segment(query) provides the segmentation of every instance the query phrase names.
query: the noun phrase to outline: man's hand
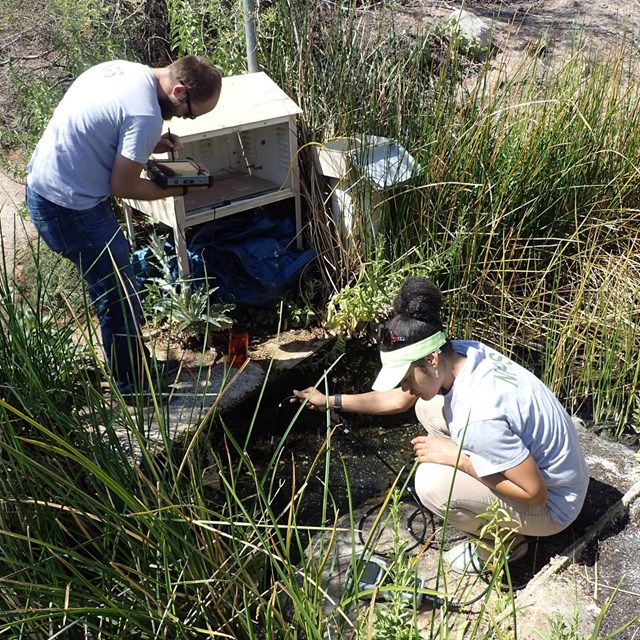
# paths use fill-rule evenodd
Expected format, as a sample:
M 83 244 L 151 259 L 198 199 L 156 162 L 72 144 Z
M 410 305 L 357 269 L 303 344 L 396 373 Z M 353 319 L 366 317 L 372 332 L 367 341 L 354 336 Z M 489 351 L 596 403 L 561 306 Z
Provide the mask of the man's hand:
M 183 195 L 183 187 L 180 186 L 163 189 L 157 184 L 151 180 L 141 177 L 141 173 L 144 165 L 129 160 L 118 154 L 114 163 L 111 178 L 111 194 L 116 197 L 144 200 L 153 200 Z
M 154 149 L 154 153 L 174 153 L 184 148 L 178 136 L 174 134 L 167 132 L 161 136 L 161 138 Z

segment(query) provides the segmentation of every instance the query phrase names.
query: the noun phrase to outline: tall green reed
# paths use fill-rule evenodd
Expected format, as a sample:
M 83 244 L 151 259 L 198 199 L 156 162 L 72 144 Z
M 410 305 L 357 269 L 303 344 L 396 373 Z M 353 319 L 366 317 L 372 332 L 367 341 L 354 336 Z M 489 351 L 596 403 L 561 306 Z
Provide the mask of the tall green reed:
M 403 264 L 418 271 L 426 260 L 432 277 L 448 292 L 452 336 L 475 336 L 526 361 L 576 410 L 588 407 L 587 416 L 599 420 L 616 419 L 619 432 L 628 427 L 638 380 L 632 361 L 639 344 L 633 321 L 638 303 L 631 259 L 637 236 L 635 220 L 640 132 L 639 86 L 624 48 L 605 58 L 588 60 L 577 54 L 558 67 L 543 66 L 538 58 L 528 59 L 506 76 L 492 73 L 491 61 L 481 64 L 466 60 L 429 31 L 407 33 L 393 28 L 393 18 L 376 21 L 377 12 L 346 8 L 337 12 L 316 3 L 284 2 L 273 6 L 262 43 L 266 69 L 302 106 L 301 142 L 321 143 L 332 137 L 367 133 L 395 138 L 413 154 L 421 167 L 418 177 L 384 194 L 377 238 L 365 233 L 348 247 L 341 246 L 329 212 L 330 194 L 314 167 L 310 144 L 301 154 L 302 171 L 309 176 L 310 230 L 328 286 L 329 299 L 346 286 L 381 279 L 377 267 L 384 263 L 390 276 Z M 589 332 L 584 328 L 586 308 L 602 315 L 589 321 Z M 383 285 L 383 296 L 388 304 L 394 292 Z M 602 264 L 616 271 L 615 277 L 604 276 Z M 384 302 L 373 315 L 384 317 Z M 617 288 L 605 294 L 601 286 Z M 374 277 L 361 274 L 374 269 Z
M 324 527 L 307 527 L 296 522 L 296 513 L 308 480 L 291 486 L 291 496 L 279 497 L 282 487 L 273 469 L 265 474 L 254 467 L 243 446 L 225 429 L 228 445 L 226 461 L 208 444 L 214 440 L 212 415 L 179 445 L 166 436 L 161 452 L 149 442 L 134 420 L 125 419 L 127 431 L 140 447 L 136 462 L 113 425 L 87 416 L 73 441 L 66 435 L 79 426 L 73 415 L 60 416 L 49 429 L 5 401 L 0 399 L 0 418 L 3 427 L 0 451 L 3 491 L 0 513 L 0 544 L 3 549 L 0 630 L 17 638 L 46 638 L 55 632 L 80 637 L 80 628 L 95 638 L 134 637 L 212 637 L 255 638 L 323 637 L 321 562 L 303 560 L 312 534 Z M 202 458 L 206 456 L 219 473 L 221 488 L 215 495 L 204 487 Z M 334 518 L 325 492 L 325 514 L 329 525 Z

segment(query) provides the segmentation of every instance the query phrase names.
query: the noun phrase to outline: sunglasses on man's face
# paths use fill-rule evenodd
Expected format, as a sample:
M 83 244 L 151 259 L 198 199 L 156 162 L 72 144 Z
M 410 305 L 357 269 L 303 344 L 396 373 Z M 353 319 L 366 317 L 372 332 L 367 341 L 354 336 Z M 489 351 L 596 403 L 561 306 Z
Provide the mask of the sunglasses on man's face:
M 384 327 L 380 331 L 379 338 L 379 342 L 385 350 L 391 350 L 396 343 L 402 343 L 406 342 L 407 338 L 403 336 L 397 336 L 391 329 Z
M 181 117 L 195 120 L 196 115 L 193 113 L 189 90 L 186 86 L 182 80 L 178 82 L 184 87 L 185 91 L 188 114 Z

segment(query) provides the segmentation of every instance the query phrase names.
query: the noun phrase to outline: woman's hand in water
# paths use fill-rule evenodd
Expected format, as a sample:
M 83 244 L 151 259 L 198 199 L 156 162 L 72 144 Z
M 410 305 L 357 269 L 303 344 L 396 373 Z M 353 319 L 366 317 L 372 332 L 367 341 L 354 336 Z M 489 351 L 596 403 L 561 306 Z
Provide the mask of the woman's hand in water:
M 307 407 L 312 410 L 327 411 L 327 396 L 316 389 L 310 387 L 301 391 L 297 390 L 293 390 L 293 397 L 291 398 L 291 402 L 295 402 L 297 401 L 302 402 L 307 398 Z

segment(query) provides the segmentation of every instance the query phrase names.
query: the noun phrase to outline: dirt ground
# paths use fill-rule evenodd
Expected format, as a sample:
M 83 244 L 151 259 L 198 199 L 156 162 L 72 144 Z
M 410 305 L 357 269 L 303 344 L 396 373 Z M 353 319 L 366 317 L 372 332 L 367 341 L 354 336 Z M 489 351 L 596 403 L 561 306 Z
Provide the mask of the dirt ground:
M 30 223 L 21 219 L 17 214 L 20 203 L 24 200 L 24 185 L 14 178 L 4 173 L 0 168 L 0 228 L 6 264 L 9 269 L 14 261 L 16 248 L 23 246 L 30 229 Z
M 434 22 L 456 9 L 463 8 L 495 25 L 495 42 L 502 51 L 507 53 L 535 51 L 538 45 L 543 45 L 544 53 L 552 59 L 564 58 L 570 52 L 583 48 L 591 54 L 606 53 L 618 47 L 625 40 L 630 44 L 636 44 L 636 32 L 640 25 L 640 3 L 636 0 L 618 0 L 613 2 L 598 0 L 468 0 L 464 2 L 452 2 L 437 0 L 421 0 L 407 3 L 398 12 L 400 18 L 409 21 L 418 17 L 428 22 Z

